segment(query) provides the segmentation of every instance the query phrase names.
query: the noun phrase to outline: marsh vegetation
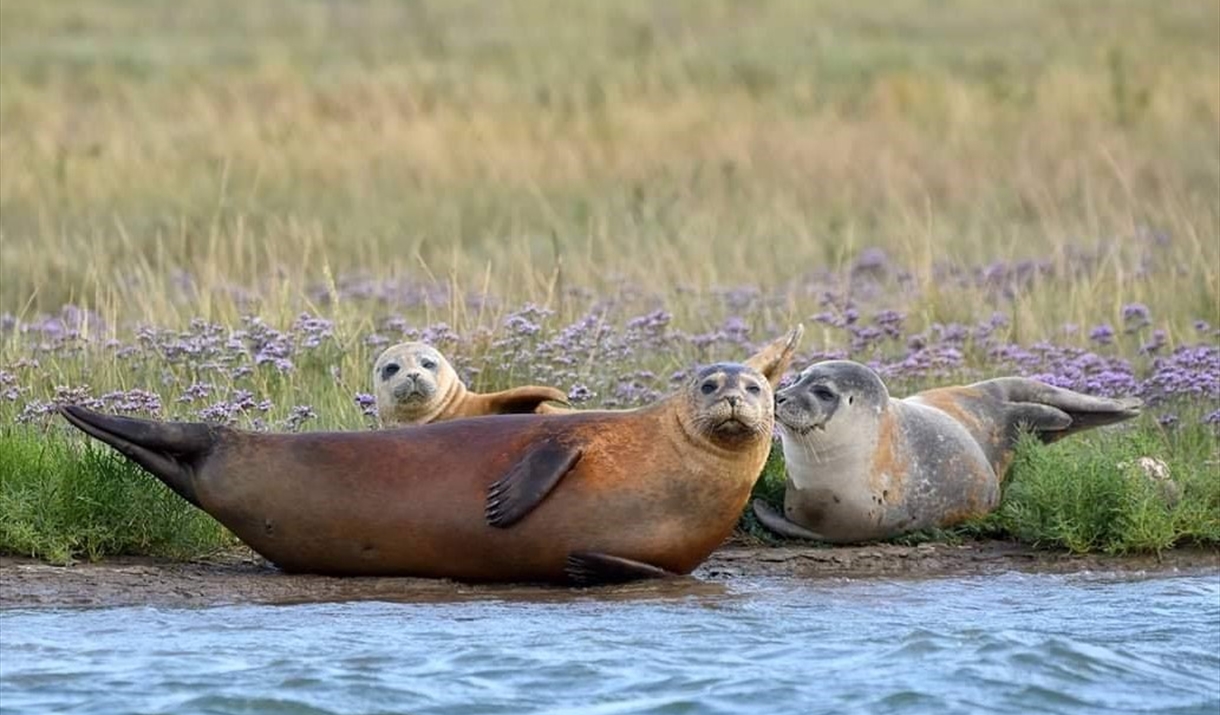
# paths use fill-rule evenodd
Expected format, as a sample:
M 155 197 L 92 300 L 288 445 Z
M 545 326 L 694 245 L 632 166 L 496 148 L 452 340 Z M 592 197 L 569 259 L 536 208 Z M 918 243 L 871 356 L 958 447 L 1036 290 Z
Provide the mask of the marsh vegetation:
M 560 386 L 577 405 L 627 407 L 655 399 L 698 362 L 739 358 L 800 320 L 808 327 L 796 368 L 823 357 L 851 357 L 879 368 L 894 394 L 1003 374 L 1023 374 L 1096 395 L 1140 395 L 1149 406 L 1139 421 L 1046 448 L 1024 444 L 1002 506 L 989 520 L 937 538 L 999 535 L 1068 550 L 1160 550 L 1182 542 L 1220 543 L 1220 62 L 1215 2 L 908 2 L 873 7 L 845 1 L 577 3 L 389 2 L 133 3 L 67 1 L 0 5 L 0 550 L 58 560 L 130 552 L 187 555 L 226 544 L 230 536 L 113 456 L 82 447 L 50 411 L 57 402 L 81 402 L 120 412 L 275 429 L 362 429 L 373 425 L 369 368 L 380 349 L 404 338 L 436 343 L 475 390 L 532 382 Z M 1180 493 L 1172 500 L 1130 465 L 1145 455 L 1167 463 Z M 776 497 L 777 459 L 757 489 Z

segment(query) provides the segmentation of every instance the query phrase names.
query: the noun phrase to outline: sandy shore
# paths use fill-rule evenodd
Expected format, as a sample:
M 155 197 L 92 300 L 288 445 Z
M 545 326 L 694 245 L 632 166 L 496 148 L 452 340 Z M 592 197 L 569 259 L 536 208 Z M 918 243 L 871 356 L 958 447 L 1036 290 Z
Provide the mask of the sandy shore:
M 241 603 L 289 603 L 356 600 L 439 601 L 485 598 L 571 598 L 573 589 L 534 586 L 472 585 L 440 580 L 405 578 L 342 578 L 283 574 L 250 552 L 237 551 L 202 560 L 183 562 L 145 558 L 113 558 L 101 562 L 59 567 L 28 559 L 0 557 L 0 608 L 132 606 L 202 606 Z M 1057 552 L 1042 552 L 1005 542 L 985 541 L 960 544 L 880 545 L 829 548 L 807 547 L 761 547 L 730 544 L 718 551 L 691 576 L 664 585 L 650 584 L 616 588 L 622 595 L 726 589 L 736 580 L 764 577 L 827 578 L 919 578 L 1012 571 L 1033 572 L 1100 572 L 1132 575 L 1213 572 L 1220 576 L 1220 549 L 1175 549 L 1159 556 L 1074 556 Z

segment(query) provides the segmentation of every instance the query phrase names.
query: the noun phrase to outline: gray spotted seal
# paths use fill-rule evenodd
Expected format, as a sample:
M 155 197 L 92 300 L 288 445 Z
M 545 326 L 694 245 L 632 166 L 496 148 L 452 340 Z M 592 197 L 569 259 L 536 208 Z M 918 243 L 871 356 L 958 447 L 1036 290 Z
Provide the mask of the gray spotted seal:
M 783 536 L 843 543 L 882 539 L 925 528 L 950 526 L 971 517 L 986 514 L 996 506 L 1020 429 L 1030 429 L 1046 444 L 1079 431 L 1132 418 L 1140 413 L 1141 400 L 1097 398 L 1018 377 L 1004 377 L 966 385 L 931 389 L 903 399 L 893 399 L 875 371 L 854 361 L 836 360 L 814 364 L 802 372 L 795 383 L 776 393 L 776 414 L 787 470 L 783 514 L 757 498 L 751 507 L 764 526 Z

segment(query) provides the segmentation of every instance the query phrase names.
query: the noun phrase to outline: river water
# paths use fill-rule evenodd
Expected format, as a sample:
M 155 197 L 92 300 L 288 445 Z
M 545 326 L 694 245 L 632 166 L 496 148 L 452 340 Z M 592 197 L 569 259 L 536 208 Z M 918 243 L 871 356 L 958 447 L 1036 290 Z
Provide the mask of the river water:
M 1153 576 L 1013 574 L 912 580 L 760 578 L 575 592 L 556 590 L 455 591 L 449 598 L 175 608 L 9 609 L 0 612 L 0 710 L 4 713 L 462 713 L 554 713 L 598 715 L 629 713 L 1204 713 L 1220 713 L 1220 575 Z

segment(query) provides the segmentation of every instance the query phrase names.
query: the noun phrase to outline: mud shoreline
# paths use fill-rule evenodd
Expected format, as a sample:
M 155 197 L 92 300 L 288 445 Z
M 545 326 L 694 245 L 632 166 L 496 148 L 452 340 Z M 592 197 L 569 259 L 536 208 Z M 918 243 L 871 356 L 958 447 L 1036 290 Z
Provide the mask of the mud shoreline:
M 472 599 L 564 599 L 581 593 L 573 589 L 525 585 L 477 585 L 418 578 L 345 578 L 283 574 L 253 553 L 242 550 L 188 562 L 128 556 L 62 567 L 27 558 L 0 557 L 0 609 L 137 606 L 190 607 L 248 603 L 275 604 L 361 600 L 427 602 Z M 1061 552 L 1038 551 L 1006 541 L 979 541 L 959 544 L 927 543 L 916 546 L 885 544 L 833 548 L 805 546 L 764 547 L 729 543 L 716 552 L 691 576 L 663 584 L 653 582 L 608 588 L 618 594 L 679 595 L 728 589 L 735 580 L 765 577 L 789 577 L 807 579 L 862 578 L 929 578 L 957 575 L 981 575 L 1014 571 L 1034 573 L 1097 573 L 1131 577 L 1192 573 L 1220 573 L 1220 548 L 1179 548 L 1156 555 L 1073 555 Z

